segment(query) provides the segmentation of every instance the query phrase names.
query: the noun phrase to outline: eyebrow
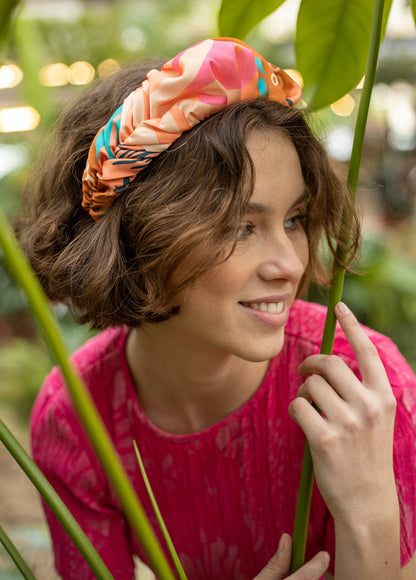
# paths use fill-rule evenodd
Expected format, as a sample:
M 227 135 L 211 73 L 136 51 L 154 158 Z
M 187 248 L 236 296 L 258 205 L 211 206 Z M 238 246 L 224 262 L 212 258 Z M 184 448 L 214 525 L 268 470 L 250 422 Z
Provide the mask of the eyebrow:
M 260 203 L 254 202 L 248 202 L 246 208 L 246 214 L 262 214 L 269 215 L 273 213 L 271 206 Z M 292 209 L 301 203 L 308 200 L 310 196 L 306 190 L 295 200 L 290 209 Z

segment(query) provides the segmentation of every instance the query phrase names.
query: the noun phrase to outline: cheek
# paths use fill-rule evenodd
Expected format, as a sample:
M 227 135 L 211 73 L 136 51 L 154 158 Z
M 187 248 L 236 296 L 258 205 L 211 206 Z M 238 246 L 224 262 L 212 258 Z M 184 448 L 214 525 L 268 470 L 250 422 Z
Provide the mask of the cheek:
M 209 272 L 207 274 L 204 281 L 204 285 L 206 293 L 215 298 L 226 297 L 234 293 L 239 286 L 239 281 L 242 271 L 241 267 L 234 267 L 233 261 L 231 257 L 225 263 L 214 268 Z
M 307 267 L 309 262 L 309 243 L 307 235 L 305 231 L 303 231 L 297 243 L 297 249 L 296 249 L 299 260 L 302 264 L 305 271 Z
M 305 234 L 304 248 L 303 253 L 303 261 L 305 270 L 309 262 L 309 243 L 307 238 Z
M 220 300 L 228 298 L 235 293 L 238 287 L 241 276 L 241 269 L 234 262 L 231 257 L 224 263 L 214 267 L 199 276 L 195 282 L 183 293 L 183 304 L 185 308 L 189 307 L 194 308 L 198 307 L 202 310 L 211 310 L 213 304 L 220 308 Z

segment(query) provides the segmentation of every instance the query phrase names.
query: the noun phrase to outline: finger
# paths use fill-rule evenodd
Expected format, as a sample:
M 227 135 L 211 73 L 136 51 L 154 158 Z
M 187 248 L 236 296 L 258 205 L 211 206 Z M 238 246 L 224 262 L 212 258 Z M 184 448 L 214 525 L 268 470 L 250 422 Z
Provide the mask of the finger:
M 297 392 L 297 397 L 304 397 L 308 402 L 313 402 L 326 417 L 331 421 L 340 421 L 344 417 L 348 410 L 345 401 L 323 377 L 317 374 L 312 374 L 306 379 Z
M 291 557 L 291 547 L 292 543 L 291 538 L 288 534 L 283 534 L 281 537 L 278 550 L 268 563 L 264 569 L 256 576 L 254 580 L 280 580 L 284 578 L 289 569 Z
M 282 580 L 289 569 L 291 556 L 291 537 L 287 534 L 283 534 L 280 541 L 278 550 L 266 566 L 253 580 Z M 323 551 L 318 553 L 308 562 L 293 574 L 286 578 L 296 580 L 319 580 L 328 568 L 330 557 L 328 553 Z
M 369 338 L 350 309 L 344 303 L 340 302 L 335 306 L 335 313 L 347 339 L 355 353 L 362 378 L 365 385 L 371 387 L 376 387 L 381 386 L 384 388 L 389 385 L 386 373 L 375 346 Z
M 311 449 L 316 448 L 319 444 L 321 440 L 327 438 L 328 433 L 328 429 L 331 429 L 327 419 L 320 414 L 307 400 L 302 397 L 297 397 L 289 404 L 289 414 L 300 427 L 303 431 L 310 444 Z
M 316 555 L 296 572 L 288 577 L 288 580 L 318 580 L 324 575 L 328 568 L 330 560 L 330 555 L 326 552 L 318 552 Z
M 339 356 L 331 355 L 325 355 L 320 354 L 316 355 L 312 355 L 305 359 L 298 368 L 298 373 L 302 375 L 319 375 L 326 378 L 327 381 L 338 395 L 347 402 L 351 402 L 362 394 L 362 385 L 354 373 Z

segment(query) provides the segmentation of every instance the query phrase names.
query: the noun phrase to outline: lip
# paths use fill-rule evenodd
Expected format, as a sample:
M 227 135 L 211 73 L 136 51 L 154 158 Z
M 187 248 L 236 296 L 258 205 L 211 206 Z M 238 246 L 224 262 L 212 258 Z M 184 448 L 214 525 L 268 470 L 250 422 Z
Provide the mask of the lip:
M 266 297 L 258 297 L 250 299 L 240 301 L 240 303 L 262 303 L 260 302 L 269 303 L 285 302 L 287 301 L 291 298 L 292 294 L 288 293 L 287 294 L 281 295 L 274 295 Z
M 247 314 L 266 325 L 276 327 L 283 327 L 287 323 L 289 316 L 289 307 L 287 303 L 291 295 L 286 295 L 284 296 L 272 296 L 241 301 L 239 304 Z M 261 303 L 262 302 L 269 304 L 272 303 L 283 302 L 284 306 L 283 310 L 278 313 L 271 313 L 266 311 L 256 310 L 245 305 L 249 303 Z

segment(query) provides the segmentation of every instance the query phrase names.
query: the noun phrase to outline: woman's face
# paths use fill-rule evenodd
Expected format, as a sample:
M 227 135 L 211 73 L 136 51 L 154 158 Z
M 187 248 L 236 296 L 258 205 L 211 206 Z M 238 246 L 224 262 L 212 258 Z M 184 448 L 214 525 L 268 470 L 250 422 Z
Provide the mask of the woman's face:
M 201 348 L 205 352 L 223 355 L 232 354 L 247 360 L 260 362 L 272 358 L 282 349 L 284 338 L 284 328 L 300 282 L 308 262 L 308 240 L 303 226 L 308 198 L 298 156 L 294 146 L 288 138 L 276 132 L 255 132 L 249 137 L 247 145 L 255 167 L 255 185 L 248 212 L 241 226 L 240 238 L 232 255 L 224 262 L 200 276 L 185 293 L 180 313 L 166 322 L 174 326 L 175 335 L 187 341 L 194 348 Z

